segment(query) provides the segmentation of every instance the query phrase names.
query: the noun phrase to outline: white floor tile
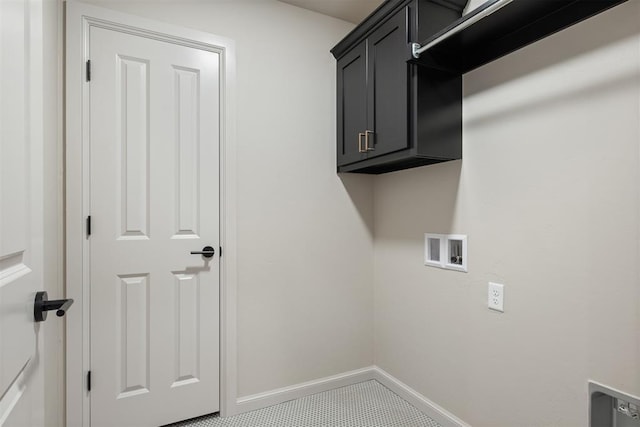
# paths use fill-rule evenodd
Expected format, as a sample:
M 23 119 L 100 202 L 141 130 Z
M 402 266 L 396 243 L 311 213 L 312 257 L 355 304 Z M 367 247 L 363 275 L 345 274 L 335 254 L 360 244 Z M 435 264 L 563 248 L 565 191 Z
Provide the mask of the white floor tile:
M 321 393 L 232 417 L 220 418 L 217 414 L 178 423 L 170 427 L 340 427 L 441 427 L 440 425 L 394 393 L 376 381 L 369 381 Z

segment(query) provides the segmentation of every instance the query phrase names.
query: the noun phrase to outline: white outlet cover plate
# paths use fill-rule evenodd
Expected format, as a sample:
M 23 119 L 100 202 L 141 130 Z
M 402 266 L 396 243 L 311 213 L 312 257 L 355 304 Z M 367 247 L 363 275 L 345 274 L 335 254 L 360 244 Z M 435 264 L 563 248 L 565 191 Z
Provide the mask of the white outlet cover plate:
M 488 291 L 488 308 L 500 312 L 504 312 L 504 285 L 495 283 L 489 282 Z

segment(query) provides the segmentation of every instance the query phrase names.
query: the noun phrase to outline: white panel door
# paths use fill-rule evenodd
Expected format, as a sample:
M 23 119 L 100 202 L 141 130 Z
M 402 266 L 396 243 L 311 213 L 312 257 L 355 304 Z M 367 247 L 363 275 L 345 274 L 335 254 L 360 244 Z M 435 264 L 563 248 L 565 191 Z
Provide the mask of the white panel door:
M 91 61 L 90 100 L 90 202 L 91 224 L 90 246 L 91 356 L 92 388 L 91 395 L 91 426 L 156 426 L 219 411 L 219 208 L 220 54 L 97 27 L 90 27 L 89 57 Z M 193 255 L 190 251 L 202 251 L 205 246 L 215 247 L 215 256 Z
M 42 270 L 43 245 L 42 240 L 42 77 L 42 3 L 38 0 L 0 0 L 0 426 L 15 427 L 43 426 L 43 381 L 42 370 L 45 354 L 42 350 L 42 326 L 35 324 L 33 311 L 35 292 L 43 289 Z

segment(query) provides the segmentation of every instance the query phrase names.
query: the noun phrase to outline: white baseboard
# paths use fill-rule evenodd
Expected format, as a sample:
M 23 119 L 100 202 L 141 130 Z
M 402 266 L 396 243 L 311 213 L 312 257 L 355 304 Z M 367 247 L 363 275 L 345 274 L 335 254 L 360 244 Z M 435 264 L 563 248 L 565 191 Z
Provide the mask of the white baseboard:
M 364 368 L 320 379 L 302 383 L 291 386 L 273 390 L 266 392 L 243 397 L 237 399 L 236 409 L 235 413 L 238 414 L 264 408 L 295 399 L 322 392 L 374 379 L 375 366 Z
M 438 405 L 389 374 L 375 365 L 373 378 L 385 386 L 424 413 L 436 421 L 444 427 L 472 427 Z
M 324 378 L 249 396 L 238 398 L 234 414 L 239 414 L 267 407 L 295 399 L 330 390 L 371 380 L 376 380 L 436 421 L 444 427 L 471 427 L 471 426 L 436 404 L 377 366 L 368 367 Z

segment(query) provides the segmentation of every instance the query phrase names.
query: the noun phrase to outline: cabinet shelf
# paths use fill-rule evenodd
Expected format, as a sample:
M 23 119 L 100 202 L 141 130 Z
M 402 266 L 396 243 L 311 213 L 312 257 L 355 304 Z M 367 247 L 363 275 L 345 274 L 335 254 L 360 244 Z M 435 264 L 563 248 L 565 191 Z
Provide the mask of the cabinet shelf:
M 477 9 L 455 21 L 445 28 L 426 39 L 420 46 L 432 45 L 429 49 L 420 54 L 418 58 L 412 57 L 409 62 L 432 68 L 463 74 L 508 54 L 626 1 L 628 0 L 514 0 L 510 1 L 500 0 L 489 0 Z M 496 11 L 484 16 L 488 12 L 497 7 Z

